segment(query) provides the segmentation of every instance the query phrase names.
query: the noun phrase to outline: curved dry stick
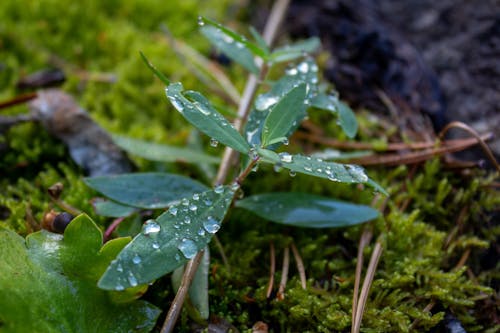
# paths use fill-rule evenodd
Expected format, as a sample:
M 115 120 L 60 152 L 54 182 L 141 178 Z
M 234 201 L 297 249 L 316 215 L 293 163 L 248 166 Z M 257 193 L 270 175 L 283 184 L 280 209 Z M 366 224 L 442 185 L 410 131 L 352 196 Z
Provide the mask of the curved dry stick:
M 477 132 L 473 128 L 466 124 L 458 121 L 454 121 L 445 126 L 445 128 L 440 132 L 439 136 L 440 140 L 451 128 L 458 128 L 462 129 L 466 131 L 470 134 L 475 137 L 485 153 L 499 173 L 500 171 L 500 166 L 496 160 L 496 159 L 488 146 Z
M 275 257 L 275 250 L 274 245 L 271 241 L 270 246 L 270 277 L 267 290 L 266 291 L 266 298 L 270 298 L 271 294 L 274 284 L 274 279 L 276 262 Z
M 303 261 L 297 248 L 295 244 L 292 241 L 291 246 L 292 252 L 294 256 L 299 274 L 300 279 L 302 288 L 305 290 L 307 286 L 306 282 L 307 284 L 305 269 Z
M 282 267 L 282 271 L 281 278 L 277 295 L 277 299 L 282 301 L 285 297 L 285 290 L 288 278 L 289 266 L 289 258 L 290 260 L 289 251 L 289 246 L 287 246 L 284 250 L 284 254 Z

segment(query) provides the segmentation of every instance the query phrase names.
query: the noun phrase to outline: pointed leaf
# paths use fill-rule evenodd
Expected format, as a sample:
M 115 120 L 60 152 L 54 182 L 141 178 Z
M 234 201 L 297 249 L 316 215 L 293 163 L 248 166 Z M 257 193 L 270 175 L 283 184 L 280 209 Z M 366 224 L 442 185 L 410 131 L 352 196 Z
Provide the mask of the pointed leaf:
M 349 106 L 343 102 L 339 101 L 338 105 L 339 111 L 339 121 L 340 125 L 346 134 L 350 138 L 354 138 L 357 132 L 358 124 L 355 116 L 353 112 Z
M 180 203 L 171 206 L 169 210 L 161 215 L 155 220 L 151 220 L 143 226 L 143 230 L 124 249 L 108 268 L 99 282 L 99 286 L 104 289 L 119 289 L 131 287 L 144 283 L 148 283 L 172 271 L 186 263 L 189 259 L 193 258 L 199 250 L 204 248 L 218 229 L 232 201 L 235 192 L 229 186 L 220 186 L 212 190 L 193 195 L 191 199 L 184 198 Z
M 116 144 L 129 153 L 152 161 L 167 162 L 203 163 L 216 164 L 220 163 L 220 159 L 214 156 L 209 155 L 190 149 L 172 146 L 145 141 L 122 136 L 113 136 L 113 140 Z
M 186 196 L 202 191 L 208 187 L 189 178 L 179 175 L 164 173 L 134 173 L 132 174 L 126 174 L 85 178 L 84 180 L 87 185 L 106 196 L 120 203 L 135 207 L 151 209 L 164 208 Z
M 250 150 L 250 147 L 240 134 L 221 114 L 217 112 L 206 98 L 198 92 L 192 91 L 183 91 L 183 87 L 181 83 L 173 83 L 167 87 L 166 92 L 168 98 L 172 104 L 184 117 L 187 120 L 199 130 L 214 139 L 236 150 L 245 154 Z
M 315 37 L 310 38 L 296 43 L 275 49 L 271 54 L 269 58 L 270 62 L 284 62 L 296 59 L 304 56 L 304 53 L 312 53 L 316 51 L 321 45 L 319 38 Z
M 279 223 L 292 226 L 312 228 L 325 228 L 344 227 L 366 222 L 375 218 L 379 215 L 378 211 L 368 206 L 348 203 L 320 196 L 304 193 L 287 192 L 285 193 L 268 193 L 251 196 L 236 202 L 236 206 L 248 210 L 261 217 L 268 220 Z
M 162 73 L 148 60 L 144 54 L 140 51 L 140 53 L 141 57 L 144 62 L 149 68 L 165 85 L 169 85 L 170 83 L 170 82 L 166 76 Z
M 268 52 L 262 48 L 248 40 L 247 38 L 237 33 L 214 21 L 203 17 L 199 17 L 199 23 L 201 23 L 202 28 L 202 34 L 204 29 L 209 28 L 216 28 L 223 36 L 221 37 L 231 44 L 231 40 L 234 42 L 240 43 L 242 45 L 238 45 L 238 49 L 242 46 L 250 51 L 253 55 L 261 57 L 265 59 L 268 55 Z
M 368 185 L 378 191 L 387 195 L 388 195 L 386 191 L 376 183 L 368 178 L 362 167 L 350 164 L 342 164 L 331 162 L 326 162 L 320 159 L 310 157 L 301 155 L 292 155 L 286 152 L 274 155 L 270 155 L 267 150 L 256 150 L 262 157 L 263 162 L 278 164 L 284 168 L 296 172 L 327 179 L 335 182 L 350 183 L 359 183 Z
M 250 26 L 249 29 L 252 35 L 258 46 L 261 49 L 268 55 L 270 51 L 267 42 L 265 41 L 263 36 L 252 26 Z
M 262 136 L 262 145 L 267 146 L 272 141 L 277 138 L 287 136 L 291 128 L 296 125 L 296 117 L 305 113 L 305 107 L 304 102 L 306 95 L 306 84 L 302 83 L 294 88 L 287 94 L 273 107 L 271 109 L 267 117 L 264 122 Z
M 149 303 L 142 301 L 136 301 L 129 297 L 127 302 L 117 304 L 110 297 L 113 293 L 101 290 L 96 285 L 97 280 L 112 259 L 109 255 L 123 247 L 128 239 L 117 239 L 102 247 L 102 236 L 96 225 L 84 214 L 73 220 L 68 226 L 64 235 L 54 234 L 44 230 L 29 235 L 26 240 L 10 231 L 0 228 L 0 296 L 0 318 L 1 332 L 149 332 L 154 326 L 157 318 L 161 311 Z

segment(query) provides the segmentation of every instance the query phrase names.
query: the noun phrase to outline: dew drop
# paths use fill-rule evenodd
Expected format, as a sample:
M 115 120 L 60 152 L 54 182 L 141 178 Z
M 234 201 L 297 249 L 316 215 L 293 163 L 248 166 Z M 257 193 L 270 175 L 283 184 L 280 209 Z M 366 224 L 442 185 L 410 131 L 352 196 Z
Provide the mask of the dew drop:
M 222 185 L 218 185 L 214 188 L 214 192 L 218 194 L 220 194 L 224 192 L 224 186 Z
M 198 18 L 198 25 L 200 26 L 204 26 L 205 24 L 205 23 L 202 17 L 200 15 Z
M 198 207 L 196 205 L 192 204 L 189 206 L 189 209 L 194 212 L 195 211 L 196 211 Z
M 282 152 L 284 153 L 280 153 L 279 155 L 281 162 L 286 163 L 291 163 L 293 160 L 293 156 L 290 154 L 286 152 Z
M 200 236 L 204 236 L 205 234 L 205 229 L 201 228 L 198 230 L 198 235 Z
M 181 201 L 182 205 L 187 206 L 189 205 L 189 200 L 187 198 L 183 198 Z
M 178 211 L 177 207 L 170 207 L 169 211 L 171 215 L 175 216 L 177 215 L 177 211 Z
M 252 159 L 257 159 L 259 156 L 256 148 L 251 148 L 249 152 L 249 157 Z M 258 129 L 257 127 L 256 132 Z
M 280 172 L 282 168 L 282 163 L 278 162 L 279 163 L 275 163 L 273 167 L 273 170 L 276 172 Z
M 219 143 L 216 139 L 212 138 L 210 140 L 210 146 L 215 148 L 216 147 L 217 147 Z
M 200 197 L 201 196 L 197 193 L 193 194 L 193 195 L 192 199 L 196 201 L 198 201 Z
M 175 260 L 178 261 L 180 260 L 180 258 L 179 254 L 175 254 Z
M 119 284 L 115 286 L 115 290 L 118 291 L 123 291 L 125 288 L 121 285 Z
M 223 33 L 223 37 L 222 37 L 224 41 L 225 42 L 229 44 L 234 42 L 234 39 L 228 35 L 224 34 Z
M 178 111 L 182 113 L 184 110 L 184 106 L 178 99 L 171 97 L 169 97 L 169 99 L 171 103 L 176 109 Z
M 206 206 L 210 206 L 214 203 L 209 199 L 205 199 L 204 202 L 204 203 Z
M 275 96 L 273 96 L 259 95 L 256 100 L 255 103 L 255 107 L 258 111 L 262 111 L 266 110 L 278 102 L 278 98 Z
M 239 186 L 238 181 L 237 183 L 236 181 L 232 183 L 230 188 L 231 188 L 232 191 L 236 191 L 240 188 L 240 184 Z
M 307 62 L 303 62 L 298 65 L 298 70 L 302 73 L 307 73 L 309 69 L 309 64 L 308 66 Z
M 184 222 L 187 224 L 191 223 L 191 220 L 189 216 L 187 216 L 184 218 Z
M 289 172 L 290 177 L 295 177 L 296 176 L 296 172 L 291 170 Z
M 217 232 L 220 228 L 220 222 L 215 219 L 211 216 L 210 216 L 203 222 L 203 226 L 206 231 L 211 234 L 213 234 Z
M 289 141 L 286 137 L 282 142 L 285 146 L 288 146 L 289 145 Z
M 190 259 L 194 257 L 198 251 L 198 250 L 195 243 L 190 239 L 184 238 L 179 245 L 178 248 L 184 256 L 185 258 Z
M 156 220 L 147 220 L 143 227 L 143 234 L 147 236 L 150 235 L 160 232 L 161 228 L 159 224 L 154 221 Z
M 119 272 L 123 272 L 123 268 L 121 264 L 118 264 L 117 268 L 115 269 Z
M 155 241 L 155 242 L 152 243 L 152 248 L 154 249 L 158 249 L 160 248 L 160 244 L 159 243 Z
M 296 75 L 298 72 L 296 68 L 292 68 L 287 70 L 286 69 L 286 74 L 289 75 Z
M 311 70 L 312 72 L 316 72 L 318 71 L 318 67 L 314 62 L 311 66 Z
M 312 168 L 308 166 L 306 166 L 305 165 L 304 170 L 308 172 L 312 172 Z
M 137 279 L 135 277 L 131 272 L 128 277 L 128 281 L 132 287 L 134 287 L 138 285 Z
M 141 259 L 139 255 L 138 256 L 137 254 L 133 257 L 132 262 L 137 265 L 141 263 Z

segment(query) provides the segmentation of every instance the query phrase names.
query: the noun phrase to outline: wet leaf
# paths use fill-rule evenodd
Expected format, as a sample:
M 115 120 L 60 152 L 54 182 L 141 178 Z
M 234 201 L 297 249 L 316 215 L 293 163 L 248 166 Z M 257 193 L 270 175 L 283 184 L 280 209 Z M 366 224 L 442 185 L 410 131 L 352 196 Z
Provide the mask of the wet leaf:
M 167 87 L 166 92 L 168 98 L 172 104 L 184 117 L 188 121 L 199 130 L 213 139 L 238 151 L 245 154 L 249 152 L 250 147 L 241 135 L 221 114 L 217 112 L 206 98 L 198 92 L 192 91 L 184 91 L 181 83 L 173 83 Z
M 248 210 L 261 217 L 278 223 L 297 227 L 318 228 L 327 228 L 344 227 L 366 222 L 375 218 L 379 215 L 378 211 L 368 206 L 348 203 L 320 196 L 305 193 L 288 192 L 284 193 L 269 193 L 256 195 L 237 201 L 236 206 Z
M 253 37 L 256 42 L 258 47 L 264 52 L 265 52 L 266 56 L 265 56 L 266 58 L 270 51 L 267 43 L 264 39 L 264 38 L 254 27 L 250 26 L 249 29 Z
M 221 160 L 214 156 L 208 155 L 195 150 L 145 141 L 122 136 L 113 136 L 113 141 L 120 147 L 129 153 L 149 160 L 163 162 L 174 162 L 199 163 L 218 164 Z
M 331 162 L 327 162 L 319 159 L 301 155 L 292 155 L 285 152 L 278 154 L 274 153 L 274 154 L 269 153 L 269 150 L 262 149 L 257 151 L 260 156 L 262 156 L 262 161 L 269 163 L 276 164 L 291 171 L 327 179 L 331 181 L 345 183 L 356 183 L 365 184 L 386 195 L 389 195 L 381 186 L 369 179 L 365 173 L 363 168 L 359 166 L 350 164 L 342 164 Z
M 190 178 L 178 175 L 165 173 L 133 173 L 131 174 L 126 174 L 88 178 L 84 179 L 85 183 L 92 188 L 109 198 L 123 204 L 135 207 L 151 209 L 164 208 L 186 196 L 205 190 L 206 186 Z
M 277 48 L 270 54 L 269 61 L 278 63 L 279 62 L 284 62 L 293 60 L 302 57 L 307 53 L 312 53 L 318 50 L 321 45 L 319 38 L 315 37 L 310 38 L 293 44 L 278 48 Z
M 165 85 L 169 85 L 170 83 L 170 82 L 167 77 L 156 68 L 146 57 L 141 51 L 140 54 L 140 55 L 145 64 L 149 67 L 149 68 Z
M 343 102 L 339 100 L 337 96 L 328 95 L 323 93 L 319 93 L 311 99 L 311 106 L 315 107 L 320 109 L 329 111 L 337 115 L 339 119 L 339 124 L 348 137 L 352 138 L 356 135 L 358 126 L 357 121 L 353 112 L 349 106 Z
M 219 229 L 222 221 L 231 203 L 234 193 L 230 186 L 219 186 L 212 190 L 206 191 L 181 200 L 181 202 L 171 206 L 168 211 L 159 216 L 156 220 L 151 220 L 144 225 L 142 230 L 123 250 L 107 269 L 99 282 L 99 286 L 104 289 L 118 289 L 131 287 L 144 283 L 148 283 L 170 272 L 183 265 L 190 259 L 194 257 L 198 251 L 204 248 Z
M 115 218 L 128 216 L 139 210 L 135 207 L 121 204 L 117 202 L 110 200 L 105 200 L 98 198 L 92 200 L 92 204 L 95 211 L 98 215 L 109 217 L 115 217 Z
M 262 134 L 262 145 L 266 146 L 273 142 L 274 139 L 288 136 L 291 128 L 295 126 L 297 117 L 305 113 L 305 108 L 304 101 L 306 94 L 306 84 L 302 83 L 290 90 L 276 105 L 271 108 L 267 117 L 264 122 Z
M 132 294 L 129 290 L 121 293 L 104 291 L 96 287 L 97 280 L 112 259 L 125 245 L 130 239 L 116 239 L 102 246 L 102 234 L 92 220 L 85 215 L 80 215 L 69 224 L 64 235 L 54 234 L 44 230 L 29 235 L 26 240 L 12 232 L 4 229 L 0 229 L 0 272 L 0 319 L 2 332 L 149 332 L 154 326 L 160 310 L 147 302 L 134 300 L 136 291 Z M 121 294 L 121 302 L 117 303 L 112 300 L 116 294 Z

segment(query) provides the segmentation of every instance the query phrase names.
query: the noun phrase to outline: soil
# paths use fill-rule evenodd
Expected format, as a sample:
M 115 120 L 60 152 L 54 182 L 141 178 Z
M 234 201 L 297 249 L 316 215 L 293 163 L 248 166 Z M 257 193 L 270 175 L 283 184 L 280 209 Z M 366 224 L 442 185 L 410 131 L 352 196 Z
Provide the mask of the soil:
M 444 0 L 440 1 L 422 0 L 372 0 L 324 1 L 293 1 L 290 9 L 287 30 L 297 37 L 316 35 L 321 37 L 324 47 L 332 53 L 332 59 L 327 66 L 324 76 L 333 82 L 341 95 L 354 105 L 388 113 L 397 111 L 398 123 L 411 111 L 412 115 L 406 123 L 421 122 L 416 115 L 423 113 L 431 118 L 435 131 L 439 131 L 447 122 L 458 121 L 466 123 L 480 133 L 491 132 L 498 136 L 488 144 L 499 157 L 500 153 L 500 111 L 500 92 L 498 88 L 500 77 L 500 4 L 494 0 L 470 1 Z M 484 159 L 484 154 L 478 151 L 466 157 L 476 159 Z M 464 137 L 463 133 L 453 129 L 451 137 Z M 415 132 L 421 131 L 418 127 L 412 126 Z

